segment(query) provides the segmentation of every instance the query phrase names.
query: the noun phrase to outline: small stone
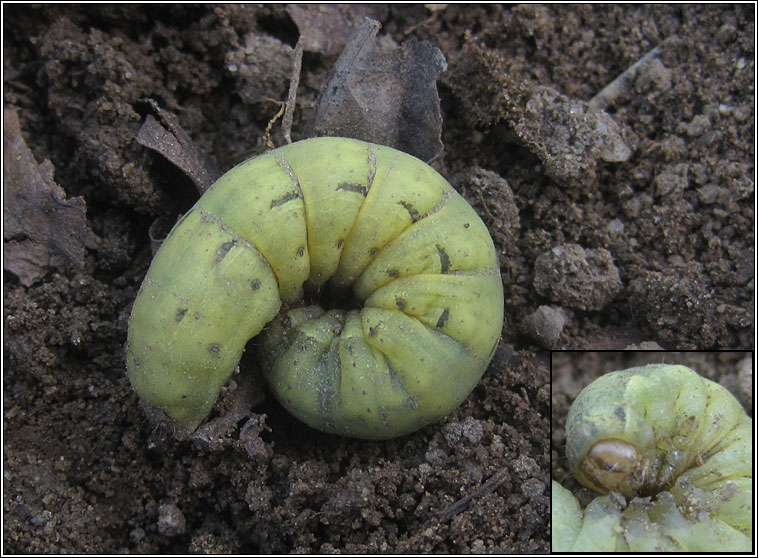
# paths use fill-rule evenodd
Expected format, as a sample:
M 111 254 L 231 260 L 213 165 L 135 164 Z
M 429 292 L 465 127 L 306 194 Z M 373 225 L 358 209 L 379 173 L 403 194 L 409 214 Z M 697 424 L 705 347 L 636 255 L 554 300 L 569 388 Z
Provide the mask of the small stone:
M 481 423 L 472 417 L 467 417 L 464 421 L 458 422 L 452 422 L 446 425 L 443 431 L 447 444 L 452 447 L 464 440 L 468 443 L 475 444 L 479 442 L 483 435 L 483 428 Z
M 753 396 L 753 375 L 752 360 L 751 356 L 747 356 L 738 362 L 737 367 L 739 392 L 742 401 L 748 408 L 752 408 Z
M 546 488 L 544 482 L 541 481 L 535 478 L 531 478 L 524 481 L 521 485 L 521 491 L 524 496 L 531 500 L 543 494 Z
M 558 340 L 563 329 L 567 321 L 566 317 L 560 309 L 544 305 L 524 318 L 522 325 L 522 329 L 524 333 L 533 339 L 542 347 L 546 349 L 552 348 Z
M 613 235 L 617 235 L 623 233 L 625 229 L 625 225 L 621 220 L 616 218 L 609 222 L 608 227 L 608 231 Z
M 599 311 L 621 291 L 622 285 L 618 270 L 610 253 L 603 248 L 586 250 L 577 244 L 566 244 L 555 247 L 539 256 L 535 263 L 534 286 L 539 294 L 562 306 L 584 311 Z
M 664 66 L 664 65 L 658 58 L 653 58 L 650 62 L 641 68 L 636 77 L 634 85 L 635 89 L 638 94 L 644 94 L 650 91 L 657 91 L 661 92 L 666 91 L 671 88 L 672 78 L 672 71 Z
M 674 192 L 681 194 L 688 185 L 688 164 L 677 164 L 668 166 L 654 178 L 653 183 L 655 187 L 656 195 L 662 197 Z
M 716 200 L 721 189 L 716 185 L 711 183 L 703 186 L 697 189 L 698 198 L 702 204 L 707 205 L 713 204 Z
M 524 455 L 519 455 L 512 463 L 511 468 L 518 478 L 525 480 L 529 478 L 534 477 L 540 473 L 540 468 L 536 461 L 532 458 Z
M 161 504 L 158 509 L 158 520 L 157 525 L 159 533 L 165 536 L 171 536 L 184 534 L 186 526 L 186 521 L 184 516 L 180 509 L 173 503 Z
M 702 135 L 711 128 L 711 123 L 710 119 L 706 116 L 701 114 L 702 115 L 696 115 L 692 120 L 687 126 L 686 132 L 688 136 L 693 137 L 697 137 Z

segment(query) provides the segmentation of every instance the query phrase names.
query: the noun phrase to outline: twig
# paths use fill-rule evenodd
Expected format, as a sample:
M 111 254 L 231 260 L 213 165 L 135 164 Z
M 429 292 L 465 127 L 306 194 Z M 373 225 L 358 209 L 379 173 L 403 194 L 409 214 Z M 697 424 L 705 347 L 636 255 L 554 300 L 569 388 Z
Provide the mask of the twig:
M 292 143 L 291 132 L 294 114 L 295 104 L 302 64 L 303 51 L 304 51 L 302 36 L 300 36 L 295 46 L 293 53 L 293 62 L 292 75 L 290 80 L 290 84 L 282 126 L 286 142 L 288 144 Z
M 440 522 L 445 522 L 450 520 L 467 509 L 471 501 L 493 491 L 504 482 L 507 476 L 507 470 L 504 468 L 496 474 L 478 488 L 465 496 L 444 510 L 439 515 Z
M 493 224 L 494 225 L 498 223 L 498 221 L 494 215 L 491 212 L 483 196 L 481 188 L 478 192 L 481 204 Z
M 277 113 L 270 119 L 264 132 L 263 141 L 267 148 L 274 149 L 275 147 L 271 139 L 271 131 L 274 125 L 282 116 L 285 112 L 286 107 L 285 103 L 272 99 L 268 98 L 266 99 L 279 105 L 280 107 Z
M 664 47 L 672 43 L 675 38 L 673 35 L 665 40 L 646 54 L 605 87 L 589 101 L 589 105 L 600 110 L 604 110 L 614 102 L 630 85 L 641 70 L 645 70 L 653 60 L 658 58 Z

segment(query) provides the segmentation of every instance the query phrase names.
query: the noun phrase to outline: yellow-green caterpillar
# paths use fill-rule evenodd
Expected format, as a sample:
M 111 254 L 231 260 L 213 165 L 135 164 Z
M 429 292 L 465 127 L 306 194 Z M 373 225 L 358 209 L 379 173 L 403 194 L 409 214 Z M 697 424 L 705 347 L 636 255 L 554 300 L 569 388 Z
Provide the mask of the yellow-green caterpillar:
M 726 551 L 751 550 L 752 543 L 752 422 L 739 402 L 722 386 L 704 378 L 689 368 L 677 365 L 648 365 L 603 375 L 580 393 L 570 409 L 566 425 L 567 457 L 573 473 L 582 484 L 607 496 L 596 498 L 583 511 L 574 496 L 559 484 L 552 482 L 553 551 Z
M 291 144 L 243 162 L 222 176 L 175 226 L 153 260 L 135 302 L 130 321 L 126 354 L 128 377 L 139 396 L 193 431 L 208 414 L 222 387 L 237 366 L 247 341 L 261 332 L 260 357 L 268 384 L 281 403 L 298 418 L 320 430 L 358 438 L 381 439 L 407 434 L 450 413 L 478 383 L 497 346 L 503 322 L 503 290 L 496 253 L 488 231 L 471 206 L 432 168 L 411 156 L 390 148 L 345 138 L 316 138 Z M 343 302 L 343 308 L 325 309 L 302 301 L 327 297 Z M 348 298 L 353 300 L 353 309 L 343 309 Z

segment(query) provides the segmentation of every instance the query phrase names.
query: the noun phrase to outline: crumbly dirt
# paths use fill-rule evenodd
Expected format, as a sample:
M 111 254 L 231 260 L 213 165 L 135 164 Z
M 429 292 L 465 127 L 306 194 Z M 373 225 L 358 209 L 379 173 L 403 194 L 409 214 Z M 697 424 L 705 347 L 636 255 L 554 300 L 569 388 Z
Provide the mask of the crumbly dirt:
M 445 152 L 432 163 L 470 200 L 492 232 L 500 255 L 506 298 L 506 321 L 500 346 L 480 385 L 451 416 L 412 435 L 385 442 L 347 440 L 314 432 L 285 413 L 270 397 L 254 411 L 253 437 L 233 431 L 211 445 L 176 441 L 166 429 L 152 427 L 125 378 L 123 350 L 131 306 L 151 258 L 148 228 L 156 217 L 171 220 L 191 206 L 197 196 L 190 180 L 159 156 L 133 140 L 153 100 L 177 116 L 182 127 L 224 170 L 262 148 L 266 126 L 287 96 L 290 52 L 299 30 L 283 6 L 119 5 L 4 5 L 4 106 L 17 108 L 22 134 L 37 162 L 51 160 L 57 185 L 86 201 L 88 233 L 84 266 L 75 270 L 55 269 L 27 288 L 10 273 L 4 274 L 4 541 L 5 553 L 290 553 L 535 553 L 548 551 L 550 435 L 549 348 L 618 349 L 648 340 L 668 349 L 753 348 L 754 331 L 754 21 L 752 5 L 450 5 L 432 9 L 419 5 L 391 5 L 381 12 L 382 34 L 400 43 L 410 38 L 430 41 L 444 52 L 449 67 L 440 77 Z M 599 297 L 582 287 L 597 308 L 561 299 L 560 291 L 535 290 L 535 260 L 555 248 L 570 245 L 609 252 L 621 284 Z M 337 55 L 305 52 L 293 136 L 302 130 Z M 664 40 L 657 57 L 604 103 L 612 121 L 587 109 L 587 102 Z M 536 331 L 527 316 L 550 304 L 550 335 Z M 586 123 L 611 131 L 593 137 Z

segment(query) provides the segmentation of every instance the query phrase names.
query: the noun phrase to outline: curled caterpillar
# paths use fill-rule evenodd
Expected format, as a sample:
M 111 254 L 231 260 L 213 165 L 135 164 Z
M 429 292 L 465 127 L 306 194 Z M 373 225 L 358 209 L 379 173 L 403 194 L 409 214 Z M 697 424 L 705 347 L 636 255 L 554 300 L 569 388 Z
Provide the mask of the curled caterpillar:
M 566 425 L 567 455 L 571 470 L 582 484 L 607 496 L 596 498 L 583 511 L 574 495 L 553 481 L 553 550 L 562 551 L 750 550 L 752 542 L 752 422 L 738 401 L 723 387 L 702 377 L 687 367 L 676 365 L 649 365 L 603 375 L 581 392 L 570 409 Z
M 291 144 L 241 163 L 221 177 L 178 222 L 154 258 L 137 297 L 130 321 L 126 354 L 128 377 L 139 396 L 193 431 L 206 416 L 237 365 L 247 342 L 260 333 L 259 355 L 270 390 L 290 412 L 308 424 L 323 431 L 360 438 L 381 439 L 403 435 L 439 419 L 458 406 L 478 382 L 496 349 L 503 322 L 503 291 L 495 249 L 486 227 L 468 203 L 432 168 L 413 157 L 390 148 L 344 138 L 316 138 Z M 338 301 L 342 306 L 326 308 L 307 302 Z

